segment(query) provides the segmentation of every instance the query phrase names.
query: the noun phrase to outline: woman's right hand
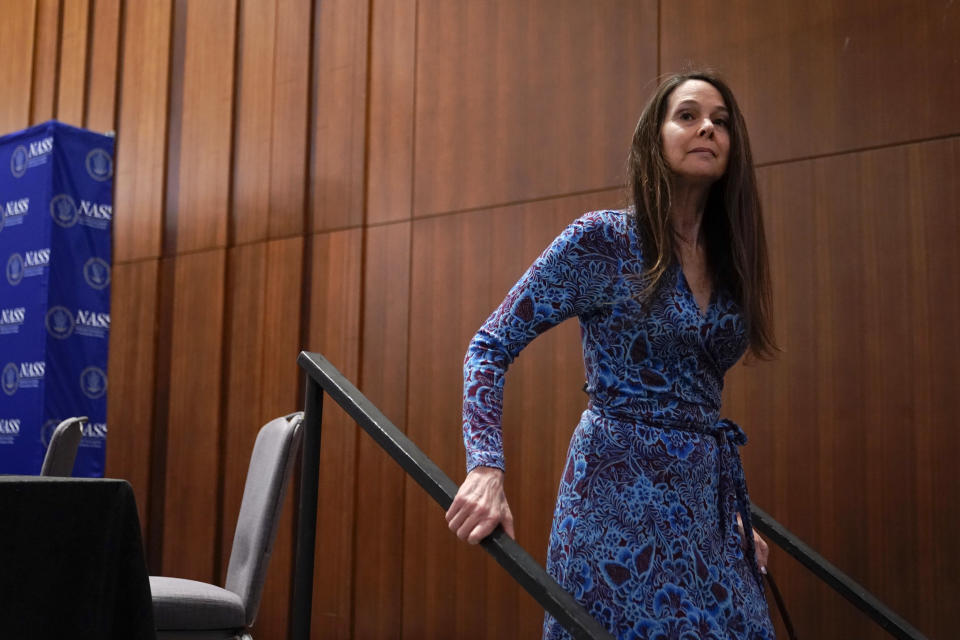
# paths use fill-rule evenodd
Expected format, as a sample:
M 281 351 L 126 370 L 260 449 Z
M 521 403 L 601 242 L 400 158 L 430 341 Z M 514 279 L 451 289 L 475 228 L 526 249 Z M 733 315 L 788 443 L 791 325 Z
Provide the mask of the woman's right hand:
M 514 533 L 513 518 L 503 490 L 503 471 L 496 468 L 480 466 L 473 469 L 466 477 L 446 514 L 446 518 L 449 527 L 460 539 L 476 545 L 491 533 L 500 523 L 511 538 L 515 537 Z

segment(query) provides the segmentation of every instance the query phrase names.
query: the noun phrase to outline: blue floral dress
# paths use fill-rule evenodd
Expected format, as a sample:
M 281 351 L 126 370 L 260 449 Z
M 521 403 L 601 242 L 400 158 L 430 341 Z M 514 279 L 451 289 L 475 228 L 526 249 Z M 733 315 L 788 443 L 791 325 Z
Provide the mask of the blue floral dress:
M 749 535 L 749 506 L 738 449 L 747 440 L 736 424 L 719 418 L 724 374 L 747 348 L 746 327 L 735 300 L 717 287 L 705 314 L 701 312 L 678 265 L 670 268 L 656 291 L 643 302 L 641 246 L 628 211 L 601 211 L 586 214 L 572 223 L 537 259 L 472 339 L 465 358 L 463 424 L 468 470 L 480 465 L 504 468 L 501 425 L 503 378 L 512 360 L 536 336 L 569 317 L 579 316 L 589 403 L 573 435 L 559 489 L 547 557 L 547 571 L 619 639 L 764 639 L 775 637 L 751 546 L 743 552 L 736 524 L 736 512 L 743 514 Z M 549 614 L 544 621 L 544 639 L 570 637 Z

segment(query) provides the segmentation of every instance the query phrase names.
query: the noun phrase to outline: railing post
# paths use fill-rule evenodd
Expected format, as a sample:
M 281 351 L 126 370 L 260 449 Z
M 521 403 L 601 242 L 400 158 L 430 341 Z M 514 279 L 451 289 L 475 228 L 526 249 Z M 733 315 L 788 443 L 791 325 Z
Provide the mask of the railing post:
M 311 627 L 312 597 L 318 494 L 323 392 L 321 386 L 307 375 L 304 420 L 304 437 L 301 458 L 301 470 L 299 488 L 299 497 L 290 636 L 291 640 L 309 640 Z

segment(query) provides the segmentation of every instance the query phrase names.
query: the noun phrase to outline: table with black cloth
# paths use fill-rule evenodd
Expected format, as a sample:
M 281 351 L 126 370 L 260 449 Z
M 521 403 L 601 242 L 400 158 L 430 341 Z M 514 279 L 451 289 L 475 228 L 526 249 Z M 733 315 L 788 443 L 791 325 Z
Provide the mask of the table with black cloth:
M 134 494 L 126 480 L 0 476 L 0 638 L 155 639 L 150 590 Z

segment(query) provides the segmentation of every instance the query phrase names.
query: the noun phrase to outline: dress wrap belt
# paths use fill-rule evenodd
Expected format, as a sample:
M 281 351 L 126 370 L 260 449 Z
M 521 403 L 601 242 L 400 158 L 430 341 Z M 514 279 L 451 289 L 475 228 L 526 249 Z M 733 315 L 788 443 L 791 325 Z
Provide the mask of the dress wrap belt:
M 679 420 L 657 416 L 644 417 L 644 412 L 626 411 L 622 408 L 609 409 L 598 405 L 591 401 L 588 406 L 589 410 L 604 418 L 623 423 L 640 424 L 647 427 L 705 435 L 715 438 L 718 444 L 720 473 L 718 491 L 720 506 L 719 511 L 723 515 L 722 505 L 728 495 L 732 492 L 737 511 L 741 514 L 749 566 L 762 591 L 763 587 L 762 575 L 757 565 L 749 497 L 739 448 L 747 443 L 747 436 L 740 426 L 726 418 L 716 419 L 712 422 L 694 420 Z M 724 539 L 727 535 L 725 518 L 721 518 Z M 724 478 L 729 478 L 732 482 L 732 488 Z

